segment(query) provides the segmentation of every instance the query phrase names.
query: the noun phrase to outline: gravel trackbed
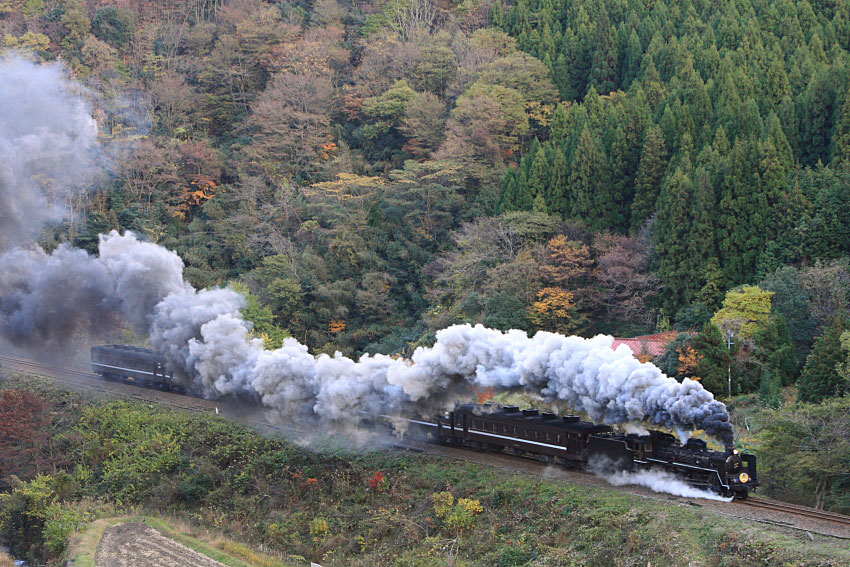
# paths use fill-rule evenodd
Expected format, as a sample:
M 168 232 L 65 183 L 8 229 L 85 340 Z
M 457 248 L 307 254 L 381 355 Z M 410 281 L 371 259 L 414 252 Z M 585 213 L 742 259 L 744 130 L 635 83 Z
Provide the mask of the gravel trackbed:
M 96 552 L 95 561 L 96 567 L 227 567 L 221 563 L 194 551 L 189 548 L 166 537 L 153 528 L 143 523 L 134 522 L 112 526 L 105 531 Z

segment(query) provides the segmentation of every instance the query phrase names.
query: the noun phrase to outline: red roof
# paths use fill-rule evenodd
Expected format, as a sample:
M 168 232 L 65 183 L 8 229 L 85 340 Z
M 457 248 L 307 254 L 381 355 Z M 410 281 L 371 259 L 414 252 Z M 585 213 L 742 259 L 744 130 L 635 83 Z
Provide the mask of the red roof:
M 626 344 L 632 351 L 636 355 L 647 355 L 653 357 L 659 356 L 663 354 L 667 344 L 679 334 L 679 330 L 666 332 L 629 338 L 615 338 L 611 347 L 616 349 L 620 344 Z

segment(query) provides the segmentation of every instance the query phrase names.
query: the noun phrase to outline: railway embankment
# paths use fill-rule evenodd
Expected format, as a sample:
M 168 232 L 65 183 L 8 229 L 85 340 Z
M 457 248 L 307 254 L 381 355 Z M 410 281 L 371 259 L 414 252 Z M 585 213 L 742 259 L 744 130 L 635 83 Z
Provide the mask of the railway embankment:
M 179 518 L 189 525 L 216 530 L 252 550 L 260 548 L 298 565 L 399 566 L 607 565 L 736 566 L 762 564 L 798 566 L 836 566 L 850 564 L 847 540 L 794 528 L 786 523 L 743 520 L 697 502 L 617 490 L 583 474 L 584 483 L 544 468 L 526 469 L 520 460 L 513 465 L 387 448 L 354 450 L 329 441 L 315 440 L 310 447 L 262 434 L 213 412 L 190 411 L 145 400 L 114 400 L 101 393 L 96 397 L 25 378 L 14 378 L 0 385 L 4 397 L 29 409 L 17 412 L 16 439 L 22 440 L 3 461 L 2 477 L 11 480 L 3 489 L 0 524 L 16 553 L 55 562 L 66 555 L 69 541 L 100 519 L 142 510 Z

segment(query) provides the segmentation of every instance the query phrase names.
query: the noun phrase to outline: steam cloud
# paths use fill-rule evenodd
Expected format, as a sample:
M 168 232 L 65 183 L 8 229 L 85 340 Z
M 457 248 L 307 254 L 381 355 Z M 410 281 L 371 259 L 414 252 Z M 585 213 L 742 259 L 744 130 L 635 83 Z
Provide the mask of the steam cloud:
M 167 356 L 174 368 L 208 397 L 237 394 L 258 397 L 266 407 L 286 418 L 310 418 L 329 427 L 346 426 L 359 419 L 359 411 L 387 413 L 422 411 L 445 403 L 470 385 L 501 388 L 524 388 L 588 413 L 593 420 L 609 423 L 647 422 L 687 430 L 698 428 L 725 441 L 732 441 L 727 409 L 696 381 L 677 382 L 649 363 L 639 363 L 625 345 L 613 350 L 611 337 L 599 336 L 590 339 L 540 332 L 532 337 L 516 330 L 505 333 L 480 326 L 458 325 L 439 331 L 433 348 L 418 348 L 409 362 L 382 355 L 363 355 L 357 362 L 339 354 L 312 356 L 304 345 L 288 338 L 280 349 L 266 351 L 261 340 L 250 337 L 251 325 L 242 318 L 243 297 L 231 289 L 193 289 L 182 277 L 183 264 L 177 254 L 128 234 L 111 233 L 100 237 L 98 258 L 64 245 L 49 255 L 39 249 L 14 249 L 0 255 L 0 333 L 14 344 L 32 349 L 61 344 L 77 332 L 101 332 L 124 320 L 148 334 L 153 347 Z M 65 182 L 61 170 L 39 171 L 36 163 L 17 164 L 21 144 L 38 149 L 43 160 L 61 163 L 91 150 L 92 120 L 79 116 L 85 109 L 56 67 L 39 67 L 13 58 L 2 62 L 0 100 L 13 99 L 17 109 L 29 99 L 28 114 L 42 117 L 19 121 L 4 109 L 2 120 L 14 126 L 0 129 L 0 146 L 17 152 L 3 162 L 2 195 L 22 212 L 41 202 L 40 191 L 32 176 L 39 172 Z M 21 212 L 0 215 L 0 235 L 14 235 L 33 220 Z M 65 111 L 43 112 L 36 104 L 60 105 Z M 55 94 L 33 100 L 32 93 L 40 87 Z M 69 123 L 60 129 L 58 117 Z
M 693 498 L 700 498 L 728 502 L 732 501 L 733 497 L 724 497 L 712 492 L 693 487 L 671 473 L 660 470 L 643 470 L 635 472 L 621 471 L 610 474 L 597 474 L 614 486 L 638 485 L 649 488 L 655 492 L 672 494 L 678 496 Z
M 79 94 L 81 89 L 69 79 L 60 64 L 36 65 L 16 54 L 0 55 L 0 204 L 0 250 L 28 240 L 44 221 L 60 217 L 65 209 L 64 198 L 93 173 L 93 153 L 97 140 L 97 125 L 84 99 Z

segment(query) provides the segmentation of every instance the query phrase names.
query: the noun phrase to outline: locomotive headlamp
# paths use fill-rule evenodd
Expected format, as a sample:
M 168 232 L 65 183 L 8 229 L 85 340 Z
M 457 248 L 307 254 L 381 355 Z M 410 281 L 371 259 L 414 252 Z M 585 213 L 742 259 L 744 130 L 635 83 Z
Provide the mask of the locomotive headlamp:
M 733 453 L 734 455 L 738 455 L 739 454 L 739 450 L 735 449 L 734 448 Z
M 741 483 L 745 483 L 749 481 L 749 476 L 746 472 L 742 472 L 739 476 L 739 480 Z

